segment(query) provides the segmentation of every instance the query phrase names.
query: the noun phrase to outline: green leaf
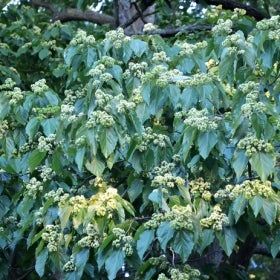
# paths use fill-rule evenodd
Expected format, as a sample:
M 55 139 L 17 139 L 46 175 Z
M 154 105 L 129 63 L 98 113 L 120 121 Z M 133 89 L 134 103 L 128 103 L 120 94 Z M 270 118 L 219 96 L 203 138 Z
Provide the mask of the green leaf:
M 144 253 L 145 253 L 152 242 L 154 240 L 155 234 L 154 230 L 145 230 L 140 236 L 140 237 L 137 241 L 137 252 L 141 260 L 143 257 Z
M 198 139 L 198 147 L 200 155 L 205 159 L 206 159 L 213 148 L 216 144 L 218 140 L 217 133 L 216 135 L 215 131 L 209 130 L 211 131 L 202 132 L 199 134 Z
M 229 208 L 231 209 L 234 216 L 236 223 L 239 220 L 240 216 L 244 214 L 245 208 L 248 202 L 248 201 L 243 194 L 241 195 L 239 195 L 234 201 L 231 207 Z
M 108 157 L 114 150 L 118 141 L 118 137 L 114 129 L 115 128 L 108 128 L 106 129 L 102 129 L 100 132 L 100 145 L 102 153 L 107 159 Z
M 85 153 L 86 152 L 85 147 L 79 147 L 77 150 L 76 154 L 75 155 L 75 161 L 77 165 L 79 170 L 81 171 L 83 166 L 84 159 Z
M 280 231 L 278 230 L 275 235 L 272 242 L 271 247 L 271 253 L 273 258 L 275 258 L 279 252 L 280 250 Z
M 260 213 L 263 219 L 270 225 L 275 221 L 276 217 L 276 209 L 275 202 L 274 202 L 270 200 L 265 199 L 263 202 L 262 209 L 261 207 Z
M 192 233 L 188 231 L 183 231 L 183 230 L 176 233 L 171 245 L 175 252 L 180 255 L 181 258 L 183 262 L 186 262 L 192 251 L 194 246 L 194 238 L 193 233 Z
M 124 263 L 125 255 L 124 251 L 117 250 L 119 251 L 114 250 L 106 260 L 105 263 L 105 268 L 107 272 L 108 276 L 108 280 L 112 280 L 115 279 L 117 273 L 121 268 Z
M 173 236 L 174 234 L 174 229 L 170 227 L 170 226 L 169 222 L 164 222 L 158 227 L 157 232 L 157 236 L 160 243 L 161 248 L 165 251 L 166 249 L 167 244 Z
M 46 135 L 54 134 L 57 128 L 58 124 L 58 119 L 56 118 L 49 118 L 51 119 L 46 119 L 41 121 L 41 127 L 42 127 L 45 134 Z
M 269 153 L 259 152 L 257 152 L 253 154 L 250 160 L 251 165 L 253 170 L 257 172 L 257 173 L 260 177 L 262 181 L 265 181 L 268 177 L 273 172 L 274 168 L 274 163 L 275 163 L 273 154 Z
M 141 57 L 143 53 L 147 50 L 147 45 L 148 47 L 147 43 L 142 41 L 138 39 L 132 39 L 130 42 L 130 46 L 133 51 L 134 52 L 136 56 Z
M 234 228 L 224 228 L 222 231 L 218 232 L 216 232 L 216 235 L 219 241 L 219 243 L 225 252 L 227 256 L 230 256 L 232 252 L 234 247 L 237 240 L 237 234 Z
M 32 171 L 37 167 L 39 166 L 42 161 L 45 157 L 46 156 L 46 152 L 42 152 L 36 149 L 37 150 L 32 151 L 28 160 L 28 166 L 30 170 L 31 171 Z
M 247 168 L 248 162 L 249 161 L 245 154 L 245 151 L 243 150 L 235 150 L 232 160 L 232 166 L 235 172 L 238 179 L 242 176 L 246 168 Z
M 73 209 L 72 210 L 72 206 L 64 206 L 60 208 L 59 209 L 59 215 L 61 226 L 61 230 L 63 231 L 66 226 L 68 222 Z
M 75 46 L 71 46 L 65 50 L 64 55 L 65 63 L 69 66 L 70 66 L 73 58 L 78 52 L 78 47 Z
M 45 272 L 45 267 L 48 256 L 48 249 L 46 248 L 44 248 L 36 258 L 35 269 L 37 273 L 40 277 L 44 277 L 43 276 Z
M 93 63 L 96 59 L 96 53 L 94 49 L 90 47 L 87 50 L 87 56 L 86 63 L 87 67 L 93 66 L 92 65 Z
M 203 230 L 199 238 L 199 246 L 198 251 L 201 255 L 203 253 L 204 249 L 212 243 L 215 237 L 212 229 L 205 229 L 207 230 Z
M 88 261 L 89 257 L 90 250 L 86 248 L 85 248 L 76 254 L 75 255 L 75 260 L 77 276 L 78 278 L 76 279 L 81 279 L 82 276 L 84 272 L 85 267 Z
M 38 118 L 34 118 L 30 119 L 25 128 L 25 130 L 27 134 L 30 137 L 28 138 L 33 138 L 36 133 L 37 133 L 40 126 L 40 122 L 39 122 Z
M 50 52 L 48 48 L 43 48 L 39 53 L 39 58 L 42 60 L 49 56 L 50 54 Z
M 105 170 L 105 164 L 100 160 L 96 157 L 92 157 L 92 161 L 90 162 L 86 162 L 85 166 L 91 173 L 98 177 L 102 175 L 104 170 Z
M 259 196 L 255 196 L 254 198 L 249 201 L 249 205 L 250 205 L 256 218 L 259 213 L 261 208 L 262 208 L 264 199 L 263 198 Z

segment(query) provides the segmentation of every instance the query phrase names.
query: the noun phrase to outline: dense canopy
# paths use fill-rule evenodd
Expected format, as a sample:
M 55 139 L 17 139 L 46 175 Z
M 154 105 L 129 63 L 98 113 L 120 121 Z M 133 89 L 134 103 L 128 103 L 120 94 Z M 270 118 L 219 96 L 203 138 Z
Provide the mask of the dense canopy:
M 278 259 L 280 249 L 280 166 L 279 161 L 280 143 L 280 15 L 279 1 L 187 1 L 151 0 L 53 1 L 0 1 L 0 257 L 0 279 L 62 279 L 66 280 L 91 279 L 155 279 L 159 280 L 236 279 L 274 279 L 279 272 Z

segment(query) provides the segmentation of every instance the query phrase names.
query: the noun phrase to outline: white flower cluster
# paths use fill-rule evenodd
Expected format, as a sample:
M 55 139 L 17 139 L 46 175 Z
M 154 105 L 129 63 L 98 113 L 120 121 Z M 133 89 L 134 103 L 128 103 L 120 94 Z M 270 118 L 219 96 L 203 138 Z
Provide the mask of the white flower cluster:
M 113 228 L 112 231 L 115 236 L 115 238 L 112 243 L 112 246 L 118 249 L 120 249 L 124 252 L 126 256 L 131 256 L 133 253 L 133 238 L 130 236 L 126 235 L 125 231 L 123 229 L 119 228 Z
M 104 108 L 108 103 L 109 102 L 113 99 L 113 96 L 109 94 L 104 93 L 101 89 L 97 89 L 95 93 L 95 99 L 96 97 L 95 104 L 98 106 Z
M 179 55 L 182 56 L 191 56 L 196 52 L 194 51 L 205 49 L 207 46 L 208 45 L 206 41 L 202 41 L 195 44 L 191 44 L 186 42 L 182 43 L 176 43 L 180 46 L 180 50 Z
M 276 194 L 271 185 L 271 181 L 262 182 L 259 180 L 255 180 L 251 181 L 246 179 L 243 183 L 235 185 L 226 185 L 225 189 L 217 191 L 214 196 L 216 199 L 220 199 L 222 200 L 227 199 L 232 200 L 236 199 L 239 195 L 244 194 L 246 198 L 247 199 L 251 199 L 257 196 L 260 196 L 266 198 L 270 198 L 275 197 Z
M 158 28 L 157 26 L 151 23 L 146 23 L 143 28 L 143 32 L 147 32 L 155 30 Z
M 213 82 L 213 79 L 215 79 L 215 75 L 211 72 L 207 72 L 209 73 L 198 73 L 191 76 L 182 76 L 182 78 L 177 80 L 175 84 L 179 87 L 190 87 L 201 86 L 209 84 Z
M 69 119 L 69 115 L 70 117 L 73 113 L 75 109 L 76 108 L 72 105 L 68 104 L 62 104 L 61 107 L 61 112 L 60 117 L 62 120 L 66 120 Z
M 46 137 L 42 136 L 39 137 L 38 142 L 38 150 L 42 152 L 46 152 L 50 154 L 52 154 L 52 153 L 54 149 L 57 144 L 56 140 L 55 142 L 56 134 L 51 134 Z
M 259 152 L 272 153 L 274 150 L 274 148 L 272 144 L 270 143 L 268 143 L 261 139 L 257 139 L 256 137 L 251 134 L 249 134 L 249 135 L 239 141 L 236 148 L 247 151 L 245 153 L 245 154 L 247 157 L 251 157 L 254 153 Z
M 167 259 L 166 255 L 163 254 L 158 257 L 152 257 L 148 259 L 150 260 L 148 260 L 151 265 L 155 266 L 159 266 L 160 270 L 164 270 L 169 267 L 170 264 Z
M 117 111 L 120 113 L 124 113 L 129 111 L 135 108 L 136 106 L 136 104 L 134 102 L 125 100 L 120 100 L 119 104 L 117 106 Z
M 223 42 L 222 45 L 227 48 L 228 52 L 232 54 L 241 54 L 241 55 L 245 53 L 245 47 L 250 45 L 250 43 L 246 42 L 244 36 L 240 33 L 238 32 L 231 35 L 228 35 Z
M 4 232 L 4 227 L 0 226 L 0 232 Z
M 18 87 L 13 87 L 13 88 L 6 90 L 3 91 L 2 93 L 3 93 L 5 97 L 9 98 L 9 104 L 12 105 L 16 105 L 20 103 L 24 98 L 24 92 Z M 7 83 L 5 82 L 6 83 L 2 85 L 2 89 L 8 88 L 9 86 L 13 84 L 13 81 L 10 79 L 6 79 Z
M 63 267 L 63 271 L 67 272 L 71 272 L 76 270 L 76 267 L 74 262 L 74 258 L 72 255 L 69 260 L 69 261 L 66 262 Z
M 55 190 L 52 190 L 48 192 L 44 195 L 44 198 L 47 200 L 52 198 L 54 202 L 57 202 L 61 204 L 62 202 L 62 204 L 69 198 L 69 194 L 68 193 L 64 193 L 64 190 L 62 188 L 58 188 L 55 192 Z
M 131 100 L 133 102 L 136 104 L 142 103 L 143 101 L 143 99 L 141 93 L 141 87 L 137 87 L 133 89 Z
M 97 111 L 93 111 L 90 115 L 85 125 L 88 128 L 92 128 L 96 126 L 96 125 L 100 125 L 104 127 L 110 127 L 114 126 L 115 122 L 113 116 L 109 115 L 106 111 L 98 110 Z
M 9 124 L 7 120 L 3 120 L 0 124 L 0 139 L 1 139 L 5 138 L 6 134 L 9 130 Z
M 26 184 L 26 194 L 34 199 L 36 199 L 38 193 L 42 192 L 43 191 L 43 187 L 42 182 L 38 181 L 35 177 L 32 177 L 29 182 L 29 183 Z
M 181 112 L 186 117 L 184 121 L 185 125 L 191 127 L 195 128 L 200 131 L 203 131 L 216 130 L 218 127 L 219 118 L 215 116 L 214 117 L 209 115 L 209 113 L 207 109 L 198 110 L 195 108 L 191 108 L 187 113 Z M 180 113 L 175 116 L 180 117 Z
M 200 222 L 201 226 L 207 228 L 213 228 L 213 230 L 220 231 L 222 230 L 223 226 L 225 226 L 229 224 L 229 220 L 227 216 L 223 213 L 220 205 L 218 204 L 214 206 L 213 211 L 209 217 L 201 219 Z
M 190 192 L 190 193 L 196 197 L 201 197 L 205 200 L 207 201 L 211 200 L 212 195 L 210 191 L 210 184 L 209 182 L 205 182 L 203 178 L 199 178 L 189 182 Z
M 152 180 L 151 186 L 154 187 L 161 187 L 159 186 L 170 188 L 174 188 L 175 186 L 180 187 L 184 186 L 185 184 L 185 179 L 182 178 L 178 176 L 173 175 L 172 172 L 176 164 L 172 163 L 168 163 L 164 161 L 163 161 L 161 165 L 161 166 L 156 167 L 155 166 L 154 171 L 156 174 Z
M 89 203 L 91 206 L 92 211 L 96 214 L 96 216 L 102 217 L 106 215 L 109 217 L 107 218 L 112 218 L 113 213 L 117 208 L 117 202 L 116 198 L 118 197 L 117 189 L 116 189 L 112 187 L 108 187 L 105 191 L 101 189 L 98 193 L 94 195 L 90 198 Z
M 71 197 L 67 202 L 66 200 L 59 204 L 61 205 L 65 205 L 66 203 L 70 206 L 72 207 L 72 211 L 71 211 L 74 215 L 78 214 L 81 210 L 86 209 L 88 206 L 88 200 L 82 195 L 78 195 Z
M 87 235 L 78 241 L 78 244 L 80 247 L 95 248 L 95 249 L 99 247 L 100 245 L 100 237 L 98 233 L 93 224 L 89 223 L 86 227 L 85 232 Z
M 165 148 L 168 144 L 170 141 L 169 137 L 166 135 L 158 133 L 154 133 L 151 127 L 146 127 L 148 128 L 145 128 L 143 133 L 138 139 L 139 144 L 137 145 L 137 149 L 141 152 L 145 151 L 147 150 L 149 145 L 152 144 L 161 148 Z
M 83 135 L 79 137 L 75 140 L 75 145 L 79 147 L 81 147 L 85 145 L 87 141 L 87 137 L 84 135 Z
M 40 177 L 41 177 L 43 182 L 49 181 L 53 179 L 52 178 L 55 176 L 55 172 L 52 170 L 53 169 L 45 165 L 44 165 L 42 166 L 41 167 L 39 171 L 40 171 Z
M 41 226 L 43 223 L 43 207 L 40 207 L 37 211 L 36 210 L 34 214 L 35 218 L 35 222 L 37 226 Z
M 125 79 L 129 77 L 134 76 L 132 77 L 142 78 L 146 71 L 148 67 L 148 64 L 145 62 L 138 63 L 130 62 L 129 62 L 128 66 L 128 70 L 127 68 L 125 72 L 124 71 L 123 78 Z
M 174 229 L 180 231 L 180 230 L 184 230 L 193 231 L 193 213 L 190 205 L 184 206 L 180 206 L 176 205 L 174 206 L 173 206 L 170 212 L 166 214 L 166 217 L 169 222 L 170 220 L 170 227 Z
M 117 49 L 121 48 L 124 43 L 128 43 L 130 41 L 130 37 L 125 35 L 124 32 L 125 31 L 121 28 L 116 29 L 118 30 L 112 30 L 106 33 L 105 37 L 105 41 L 106 40 L 112 43 L 115 48 Z
M 36 94 L 41 95 L 46 92 L 49 88 L 46 84 L 46 80 L 45 79 L 41 79 L 39 80 L 33 84 L 31 86 L 32 91 Z
M 223 20 L 225 19 L 218 19 L 218 21 L 216 25 L 212 28 L 212 32 L 216 35 L 226 35 L 231 33 L 232 31 L 233 22 L 229 19 Z
M 162 51 L 160 52 L 154 53 L 152 59 L 153 62 L 155 63 L 170 62 L 170 58 L 167 56 L 166 52 Z
M 60 233 L 59 232 L 59 226 L 57 225 L 46 225 L 45 227 L 45 231 L 42 235 L 42 239 L 47 242 L 48 242 L 47 247 L 47 248 L 49 251 L 50 252 L 57 252 L 62 238 L 62 234 Z
M 198 280 L 201 274 L 199 270 L 197 269 L 195 269 L 188 265 L 184 265 L 183 270 L 182 272 L 180 269 L 175 268 L 171 268 L 169 274 L 170 272 L 170 277 L 167 278 L 165 274 L 161 273 L 158 277 L 158 280 Z
M 79 29 L 77 32 L 76 36 L 70 41 L 70 45 L 73 46 L 83 46 L 94 47 L 96 41 L 93 35 L 87 35 L 87 33 L 83 30 Z
M 280 29 L 280 16 L 278 15 L 274 16 L 273 16 L 268 19 L 264 19 L 258 22 L 257 21 L 256 28 L 259 30 L 275 30 Z
M 173 82 L 176 77 L 178 76 L 182 76 L 183 74 L 182 72 L 177 69 L 174 69 L 168 70 L 168 67 L 163 65 L 156 65 L 151 71 L 142 76 L 141 80 L 143 83 L 149 81 L 155 81 L 156 85 L 160 87 L 164 87 L 168 85 L 168 83 Z
M 183 230 L 185 229 L 189 231 L 193 231 L 193 213 L 190 205 L 184 206 L 182 206 L 174 205 L 169 213 L 153 213 L 152 218 L 143 225 L 147 229 L 156 229 L 164 222 L 170 222 L 170 226 L 176 230 Z
M 113 58 L 109 56 L 102 56 L 101 60 L 100 58 L 100 63 L 104 65 L 109 68 L 110 68 L 119 63 L 121 63 L 117 61 Z

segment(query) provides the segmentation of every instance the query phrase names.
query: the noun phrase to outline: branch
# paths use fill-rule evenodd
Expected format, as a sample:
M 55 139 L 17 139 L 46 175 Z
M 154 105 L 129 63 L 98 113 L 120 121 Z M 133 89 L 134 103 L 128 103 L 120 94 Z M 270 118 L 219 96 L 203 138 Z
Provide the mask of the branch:
M 190 25 L 186 26 L 182 26 L 173 28 L 163 29 L 159 29 L 150 31 L 145 34 L 152 35 L 160 35 L 163 37 L 171 37 L 177 34 L 177 33 L 184 32 L 204 31 L 209 31 L 212 29 L 212 25 Z M 142 33 L 140 34 L 135 34 L 138 35 L 145 35 Z
M 259 21 L 265 18 L 269 18 L 269 14 L 266 14 L 260 11 L 256 8 L 250 5 L 243 4 L 233 0 L 205 0 L 205 2 L 209 5 L 222 5 L 223 9 L 226 9 L 233 10 L 236 8 L 238 8 L 246 10 L 247 15 L 254 17 L 257 21 Z M 196 0 L 195 2 L 200 4 L 200 0 Z
M 66 9 L 67 10 L 61 12 L 57 10 L 55 6 L 53 4 L 39 0 L 32 0 L 32 4 L 38 7 L 42 7 L 47 9 L 51 11 L 54 15 L 52 17 L 53 21 L 58 21 L 58 20 L 62 22 L 73 21 L 86 21 L 94 23 L 100 25 L 108 24 L 113 27 L 115 27 L 115 21 L 113 16 L 108 15 L 89 10 L 85 11 L 80 11 L 82 10 L 72 8 Z

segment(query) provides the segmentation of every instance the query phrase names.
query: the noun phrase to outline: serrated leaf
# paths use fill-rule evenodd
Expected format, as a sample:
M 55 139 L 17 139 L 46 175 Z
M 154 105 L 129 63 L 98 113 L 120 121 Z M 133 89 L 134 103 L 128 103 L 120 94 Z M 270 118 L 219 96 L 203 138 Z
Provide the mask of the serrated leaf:
M 270 225 L 273 223 L 276 218 L 276 207 L 274 202 L 266 199 L 264 199 L 263 202 L 262 209 L 261 207 L 260 213 L 263 219 Z
M 72 206 L 64 206 L 60 208 L 59 209 L 59 215 L 61 226 L 61 230 L 63 231 L 67 224 L 69 220 L 69 218 L 72 212 Z
M 109 128 L 105 129 L 101 129 L 99 137 L 100 137 L 100 147 L 103 155 L 104 155 L 106 159 L 114 150 L 118 141 L 118 137 L 114 129 L 115 128 Z
M 141 57 L 143 53 L 147 50 L 147 45 L 148 47 L 147 43 L 138 39 L 132 39 L 130 42 L 130 46 L 133 51 L 134 52 L 136 56 Z
M 216 144 L 218 140 L 218 139 L 217 135 L 215 131 L 209 130 L 211 131 L 202 132 L 199 134 L 198 139 L 198 147 L 200 155 L 205 159 L 206 159 L 213 148 Z
M 273 258 L 275 258 L 279 252 L 280 250 L 280 232 L 279 229 L 276 233 L 276 234 L 273 239 L 271 246 L 271 253 Z
M 242 176 L 246 168 L 247 168 L 248 162 L 249 161 L 245 154 L 245 151 L 243 150 L 236 150 L 234 153 L 232 160 L 232 166 L 235 172 L 238 179 Z
M 157 236 L 160 243 L 161 248 L 165 251 L 166 249 L 167 244 L 173 236 L 174 234 L 174 229 L 170 227 L 170 226 L 169 222 L 164 222 L 158 227 L 157 232 Z
M 261 208 L 262 208 L 264 199 L 263 198 L 259 196 L 255 196 L 254 198 L 249 201 L 249 205 L 250 205 L 256 218 L 259 213 Z
M 105 164 L 100 160 L 95 157 L 93 157 L 91 162 L 86 162 L 85 167 L 86 165 L 86 167 L 90 172 L 96 176 L 98 176 L 98 177 L 102 175 L 104 170 L 105 170 Z
M 145 253 L 152 242 L 154 240 L 155 234 L 154 230 L 145 230 L 140 236 L 140 237 L 137 241 L 137 252 L 141 260 L 143 257 L 144 253 Z
M 48 256 L 48 249 L 46 248 L 44 248 L 36 258 L 35 269 L 37 273 L 40 277 L 43 277 L 45 270 L 45 266 Z
M 239 195 L 234 201 L 231 206 L 230 211 L 231 209 L 234 216 L 236 223 L 239 220 L 240 216 L 244 214 L 245 208 L 248 202 L 244 195 Z
M 30 170 L 31 171 L 32 171 L 37 167 L 39 166 L 42 161 L 45 157 L 46 156 L 46 152 L 42 152 L 36 149 L 37 150 L 32 151 L 29 157 L 28 162 L 28 166 Z
M 222 248 L 225 252 L 227 256 L 230 256 L 236 243 L 237 239 L 237 234 L 234 228 L 225 228 L 221 231 L 216 233 L 216 235 Z
M 80 147 L 82 148 L 78 148 L 76 153 L 75 156 L 75 161 L 79 170 L 81 171 L 83 166 L 84 158 L 86 149 L 85 151 L 85 147 Z
M 188 231 L 178 231 L 180 232 L 176 232 L 175 236 L 172 242 L 172 247 L 177 254 L 179 254 L 183 262 L 186 262 L 191 253 L 194 246 L 194 238 L 193 233 L 192 233 Z
M 105 263 L 105 268 L 107 272 L 108 276 L 108 280 L 111 280 L 115 279 L 117 273 L 121 268 L 124 263 L 125 254 L 124 251 L 119 251 L 121 250 L 116 251 L 116 250 L 112 252 L 106 260 Z
M 260 177 L 262 181 L 265 181 L 272 172 L 273 172 L 274 168 L 274 158 L 273 154 L 269 153 L 257 152 L 253 154 L 250 160 L 251 165 L 253 170 L 257 172 L 257 173 Z

